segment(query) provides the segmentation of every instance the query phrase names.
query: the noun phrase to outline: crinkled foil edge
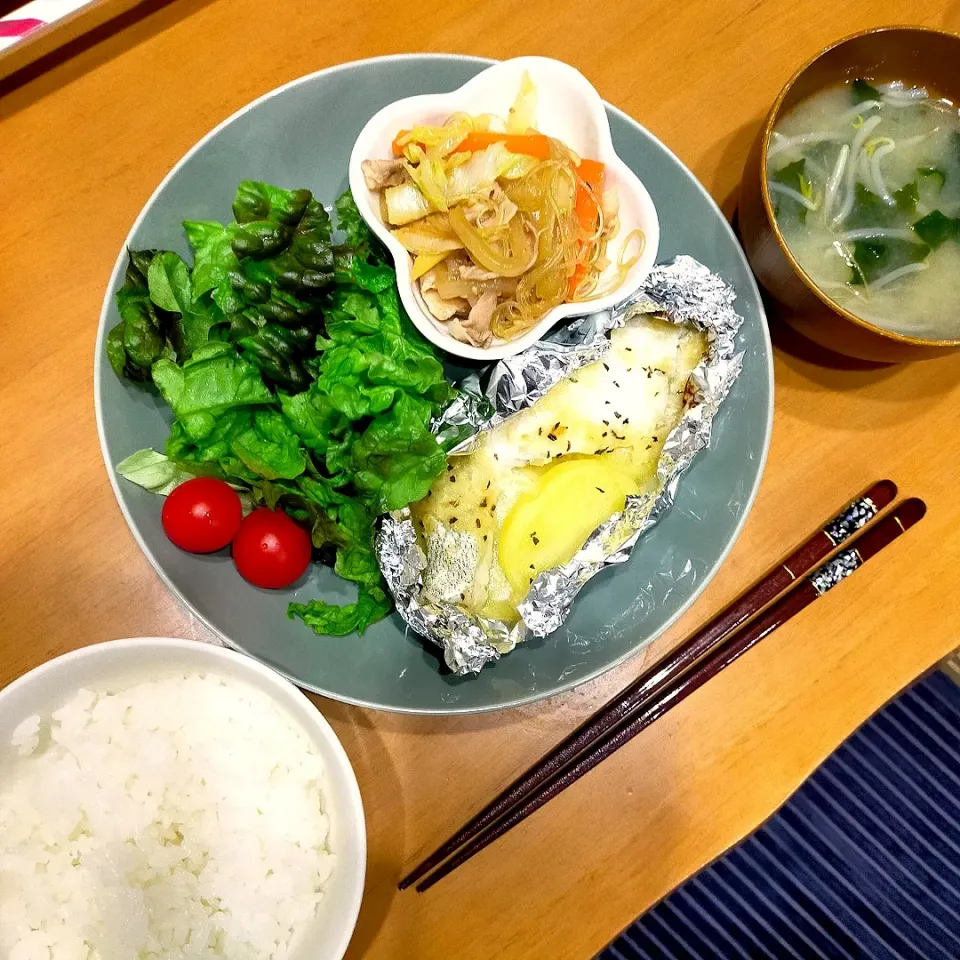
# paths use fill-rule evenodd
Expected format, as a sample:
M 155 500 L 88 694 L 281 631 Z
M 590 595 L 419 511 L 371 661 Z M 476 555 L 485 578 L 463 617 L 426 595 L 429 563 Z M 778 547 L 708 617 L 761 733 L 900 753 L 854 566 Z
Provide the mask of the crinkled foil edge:
M 480 434 L 542 398 L 561 378 L 603 356 L 609 348 L 608 332 L 639 314 L 656 314 L 673 323 L 690 324 L 708 334 L 708 350 L 691 375 L 692 391 L 680 423 L 668 434 L 658 465 L 654 493 L 628 497 L 624 510 L 596 529 L 569 563 L 538 575 L 518 609 L 522 619 L 515 625 L 468 615 L 452 604 L 427 602 L 422 593 L 425 558 L 406 509 L 384 517 L 377 538 L 377 557 L 399 612 L 410 628 L 441 647 L 447 667 L 461 677 L 477 673 L 487 664 L 500 658 L 531 634 L 544 637 L 563 624 L 582 585 L 606 567 L 626 561 L 642 534 L 655 524 L 673 502 L 680 478 L 698 452 L 710 444 L 713 419 L 741 370 L 743 354 L 737 352 L 736 337 L 743 321 L 734 309 L 735 293 L 720 277 L 692 258 L 682 255 L 670 263 L 653 268 L 643 289 L 613 309 L 577 319 L 516 356 L 507 358 L 461 382 L 461 395 L 432 427 L 440 438 L 467 436 L 455 452 L 468 452 Z

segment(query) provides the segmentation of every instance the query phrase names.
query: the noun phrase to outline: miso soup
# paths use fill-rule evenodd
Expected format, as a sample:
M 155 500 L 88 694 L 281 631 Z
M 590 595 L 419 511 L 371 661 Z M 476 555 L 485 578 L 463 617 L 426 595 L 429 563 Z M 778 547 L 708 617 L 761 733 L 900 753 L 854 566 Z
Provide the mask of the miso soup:
M 778 226 L 793 256 L 822 291 L 853 314 L 897 333 L 928 339 L 960 339 L 960 115 L 956 106 L 932 91 L 898 82 L 875 84 L 860 79 L 825 90 L 801 102 L 778 120 L 768 151 L 768 184 Z

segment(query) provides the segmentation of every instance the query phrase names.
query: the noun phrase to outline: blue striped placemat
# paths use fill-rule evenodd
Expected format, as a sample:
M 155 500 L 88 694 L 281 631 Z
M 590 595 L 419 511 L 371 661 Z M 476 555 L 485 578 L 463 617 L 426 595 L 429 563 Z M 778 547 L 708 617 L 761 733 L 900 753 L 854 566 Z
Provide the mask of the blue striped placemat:
M 727 854 L 694 876 L 644 914 L 600 954 L 601 960 L 712 960 L 719 958 L 826 960 L 837 958 L 884 960 L 959 960 L 960 948 L 960 687 L 939 670 L 914 685 L 885 707 L 829 757 L 769 822 Z

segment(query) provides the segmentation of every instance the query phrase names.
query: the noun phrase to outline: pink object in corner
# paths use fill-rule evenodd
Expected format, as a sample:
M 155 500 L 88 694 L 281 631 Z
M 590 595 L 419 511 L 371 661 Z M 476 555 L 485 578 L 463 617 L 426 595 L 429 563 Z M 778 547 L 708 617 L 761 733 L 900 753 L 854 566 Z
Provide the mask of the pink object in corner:
M 46 25 L 44 21 L 34 18 L 22 18 L 24 19 L 6 20 L 0 21 L 0 38 L 21 37 L 41 27 Z

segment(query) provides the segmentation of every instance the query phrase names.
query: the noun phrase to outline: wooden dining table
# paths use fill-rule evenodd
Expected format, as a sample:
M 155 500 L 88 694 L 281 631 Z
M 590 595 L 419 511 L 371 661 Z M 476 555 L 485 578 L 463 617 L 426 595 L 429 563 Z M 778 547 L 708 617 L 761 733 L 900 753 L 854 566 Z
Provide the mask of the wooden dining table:
M 314 697 L 340 737 L 358 775 L 369 827 L 367 890 L 348 957 L 524 960 L 590 957 L 644 910 L 767 819 L 830 752 L 879 707 L 960 644 L 960 354 L 908 365 L 881 366 L 827 356 L 786 334 L 772 309 L 769 320 L 775 346 L 776 410 L 769 456 L 756 504 L 727 562 L 687 614 L 641 653 L 595 682 L 528 707 L 483 715 L 440 717 L 389 714 Z M 901 19 L 947 29 L 960 29 L 960 1 L 848 0 L 844 3 L 747 0 L 594 4 L 569 0 L 401 2 L 290 0 L 178 0 L 141 5 L 0 84 L 0 686 L 51 657 L 103 639 L 158 635 L 217 641 L 168 591 L 138 547 L 114 499 L 99 449 L 93 403 L 93 359 L 100 305 L 113 263 L 134 218 L 166 171 L 209 129 L 252 99 L 288 80 L 339 62 L 405 51 L 452 51 L 499 58 L 535 53 L 566 60 L 584 72 L 607 100 L 628 112 L 676 152 L 732 218 L 745 154 L 779 88 L 799 64 L 834 38 Z M 869 566 L 762 643 L 557 799 L 427 893 L 397 892 L 400 875 L 610 696 L 751 583 L 850 497 L 884 476 L 928 503 L 928 517 Z

